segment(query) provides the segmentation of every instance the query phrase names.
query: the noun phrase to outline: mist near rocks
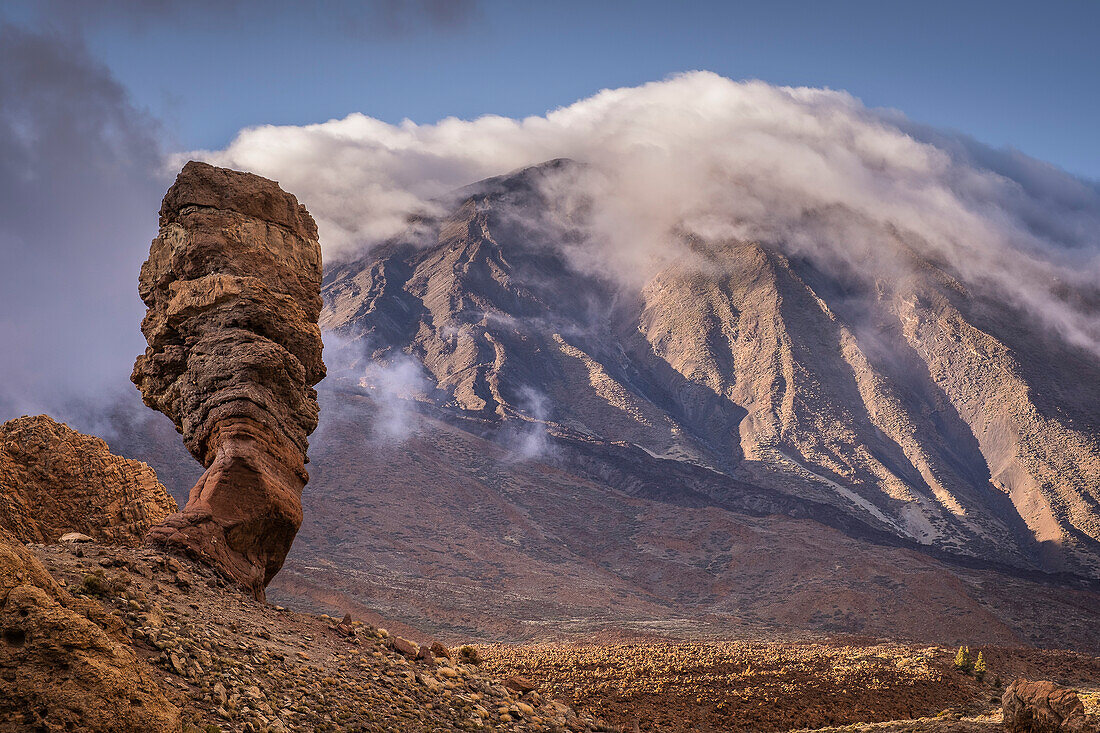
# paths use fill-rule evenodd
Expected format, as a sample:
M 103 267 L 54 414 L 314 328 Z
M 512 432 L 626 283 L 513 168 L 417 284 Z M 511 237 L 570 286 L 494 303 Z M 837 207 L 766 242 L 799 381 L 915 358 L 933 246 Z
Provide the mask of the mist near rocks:
M 34 32 L 0 24 L 0 392 L 0 420 L 44 411 L 89 432 L 103 427 L 95 422 L 107 406 L 121 399 L 141 404 L 128 378 L 135 356 L 145 348 L 139 328 L 144 308 L 136 292 L 136 277 L 156 229 L 159 200 L 172 177 L 164 170 L 159 123 L 132 105 L 124 88 L 89 53 L 80 38 L 71 34 Z
M 449 118 L 432 125 L 388 124 L 361 114 L 308 126 L 246 128 L 225 150 L 189 153 L 217 164 L 248 169 L 280 181 L 309 207 L 319 222 L 322 243 L 329 260 L 349 257 L 409 229 L 410 216 L 440 213 L 455 189 L 475 181 L 559 157 L 577 161 L 544 181 L 554 226 L 581 226 L 587 235 L 568 252 L 580 268 L 637 285 L 662 265 L 685 254 L 678 244 L 693 237 L 771 242 L 787 255 L 816 258 L 820 267 L 844 267 L 885 281 L 904 276 L 909 266 L 906 249 L 942 266 L 969 286 L 993 293 L 1035 316 L 1076 345 L 1100 354 L 1100 290 L 1100 187 L 1011 150 L 995 150 L 960 135 L 924 127 L 891 110 L 870 109 L 847 93 L 823 89 L 775 87 L 759 81 L 736 82 L 708 72 L 693 72 L 636 87 L 607 90 L 545 115 L 523 119 L 488 116 L 470 121 Z
M 434 390 L 434 383 L 417 360 L 403 353 L 391 354 L 384 360 L 372 359 L 372 344 L 368 341 L 349 340 L 332 331 L 323 331 L 324 358 L 329 371 L 324 386 L 334 389 L 350 389 L 369 396 L 374 407 L 369 438 L 382 444 L 403 442 L 416 428 L 416 401 L 426 399 Z M 320 440 L 330 416 L 322 412 L 322 422 L 314 438 L 315 442 Z M 331 401 L 338 412 L 342 409 L 337 401 Z

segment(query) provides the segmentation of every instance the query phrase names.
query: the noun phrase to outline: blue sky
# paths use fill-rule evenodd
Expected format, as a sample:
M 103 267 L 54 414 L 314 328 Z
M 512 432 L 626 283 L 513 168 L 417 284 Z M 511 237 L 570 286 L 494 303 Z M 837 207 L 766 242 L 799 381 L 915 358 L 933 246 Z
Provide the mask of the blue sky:
M 756 78 L 779 84 L 820 86 L 847 90 L 871 106 L 895 107 L 916 121 L 964 132 L 994 146 L 1011 146 L 1080 175 L 1100 180 L 1100 2 L 1089 0 L 1043 2 L 902 2 L 774 0 L 767 2 L 525 2 L 432 0 L 375 2 L 366 11 L 344 2 L 195 2 L 185 5 L 118 0 L 104 3 L 50 3 L 10 3 L 7 18 L 42 24 L 72 23 L 141 106 L 160 118 L 172 146 L 187 149 L 224 147 L 240 127 L 265 123 L 298 124 L 322 121 L 357 111 L 388 121 L 433 122 L 448 115 L 470 118 L 489 113 L 516 116 L 539 114 L 609 87 L 634 85 L 686 70 L 707 69 L 734 79 Z

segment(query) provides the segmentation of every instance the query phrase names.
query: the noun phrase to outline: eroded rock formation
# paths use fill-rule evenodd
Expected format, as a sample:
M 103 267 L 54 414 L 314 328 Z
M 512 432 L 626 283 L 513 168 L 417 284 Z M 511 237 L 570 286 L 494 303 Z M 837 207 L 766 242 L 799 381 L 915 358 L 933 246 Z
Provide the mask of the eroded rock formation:
M 136 545 L 141 543 L 149 530 L 178 508 L 147 464 L 111 454 L 106 443 L 99 438 L 79 433 L 45 415 L 15 419 L 0 425 L 0 525 L 21 542 L 51 542 L 68 532 L 80 532 L 100 541 L 116 544 Z
M 304 207 L 274 182 L 254 175 L 189 161 L 164 198 L 160 213 L 160 230 L 140 273 L 139 293 L 149 309 L 141 327 L 149 346 L 136 362 L 132 378 L 147 405 L 171 417 L 190 451 L 208 469 L 192 490 L 185 508 L 151 531 L 149 540 L 210 562 L 259 597 L 281 566 L 302 519 L 300 496 L 308 477 L 305 468 L 308 435 L 317 427 L 318 410 L 314 385 L 325 376 L 318 318 L 321 308 L 321 255 L 315 223 Z

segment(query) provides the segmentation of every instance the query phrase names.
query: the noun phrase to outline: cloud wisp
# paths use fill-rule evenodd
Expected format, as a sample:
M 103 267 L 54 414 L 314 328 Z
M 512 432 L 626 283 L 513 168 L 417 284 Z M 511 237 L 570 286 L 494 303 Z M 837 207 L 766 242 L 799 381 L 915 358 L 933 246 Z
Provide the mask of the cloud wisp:
M 304 127 L 268 126 L 244 129 L 226 149 L 192 154 L 215 163 L 248 169 L 276 179 L 299 196 L 318 218 L 328 258 L 347 256 L 406 229 L 409 214 L 437 211 L 439 198 L 476 180 L 563 156 L 584 164 L 557 188 L 564 209 L 579 195 L 585 200 L 590 234 L 583 265 L 616 277 L 643 274 L 678 254 L 672 233 L 772 242 L 790 254 L 880 268 L 885 273 L 904 264 L 882 244 L 897 233 L 926 258 L 943 264 L 970 285 L 993 287 L 1075 343 L 1100 354 L 1100 320 L 1090 303 L 1100 274 L 1100 187 L 1012 151 L 994 150 L 960 136 L 921 127 L 894 111 L 869 109 L 846 93 L 821 89 L 776 87 L 760 82 L 735 82 L 708 72 L 694 72 L 637 87 L 608 90 L 542 116 L 517 119 L 489 116 L 470 121 L 449 118 L 432 125 L 388 124 L 361 114 Z
M 78 417 L 89 414 L 87 403 L 107 404 L 133 389 L 128 379 L 134 357 L 145 347 L 138 329 L 144 309 L 136 293 L 136 275 L 156 229 L 157 202 L 165 187 L 158 124 L 132 105 L 126 92 L 105 68 L 91 57 L 78 36 L 35 32 L 0 24 L 0 358 L 0 419 L 41 410 L 82 425 Z
M 329 372 L 325 383 L 328 388 L 351 388 L 369 396 L 374 406 L 370 438 L 383 443 L 401 443 L 416 431 L 417 415 L 416 401 L 425 399 L 432 393 L 434 382 L 429 379 L 422 365 L 412 357 L 400 352 L 391 352 L 381 359 L 373 358 L 370 340 L 348 340 L 331 330 L 323 333 L 324 357 Z

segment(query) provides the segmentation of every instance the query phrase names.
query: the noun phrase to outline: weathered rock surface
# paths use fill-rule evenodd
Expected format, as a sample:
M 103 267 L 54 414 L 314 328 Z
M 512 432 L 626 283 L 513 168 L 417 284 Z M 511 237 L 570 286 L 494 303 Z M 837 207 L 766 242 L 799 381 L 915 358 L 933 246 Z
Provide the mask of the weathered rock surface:
M 190 493 L 186 506 L 150 533 L 150 540 L 211 562 L 257 596 L 280 568 L 302 519 L 300 495 L 308 476 L 305 470 L 307 438 L 318 422 L 315 384 L 325 376 L 317 318 L 320 312 L 321 255 L 315 223 L 303 206 L 271 180 L 190 161 L 165 196 L 160 213 L 160 231 L 140 272 L 139 293 L 149 309 L 141 327 L 150 346 L 137 360 L 132 377 L 147 405 L 171 417 L 191 453 L 207 470 Z
M 112 638 L 87 616 L 92 613 L 107 618 L 94 602 L 75 598 L 60 587 L 35 556 L 0 528 L 0 731 L 104 731 L 137 732 L 180 731 L 179 711 L 162 694 L 149 667 L 137 659 L 129 647 Z
M 1010 733 L 1096 733 L 1100 728 L 1095 720 L 1089 721 L 1082 703 L 1075 692 L 1048 681 L 1029 681 L 1017 678 L 1003 694 L 1002 703 L 1004 727 Z
M 106 443 L 99 438 L 79 433 L 45 415 L 14 419 L 0 426 L 0 526 L 21 542 L 52 542 L 69 533 L 79 533 L 103 542 L 132 545 L 141 543 L 150 528 L 176 510 L 177 506 L 148 465 L 111 454 Z

